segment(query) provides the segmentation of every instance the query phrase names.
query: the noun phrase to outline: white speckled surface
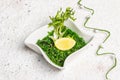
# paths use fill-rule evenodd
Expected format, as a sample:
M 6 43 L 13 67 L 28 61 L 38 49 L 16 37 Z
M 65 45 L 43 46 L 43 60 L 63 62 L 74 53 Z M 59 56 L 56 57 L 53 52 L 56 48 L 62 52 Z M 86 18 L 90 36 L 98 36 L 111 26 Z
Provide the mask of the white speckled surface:
M 71 62 L 67 68 L 61 71 L 53 67 L 46 62 L 42 56 L 37 54 L 25 46 L 23 42 L 24 42 L 25 38 L 32 32 L 42 26 L 46 24 L 50 21 L 48 16 L 50 15 L 54 15 L 57 10 L 61 7 L 66 8 L 64 7 L 70 6 L 75 7 L 73 8 L 78 9 L 76 4 L 77 0 L 24 0 L 0 0 L 0 80 L 105 80 L 105 79 L 104 75 L 107 70 L 112 64 L 112 60 L 111 62 L 110 56 L 103 56 L 99 57 L 95 55 L 95 50 L 97 49 L 98 45 L 102 40 L 102 38 L 98 37 L 91 43 L 90 48 L 77 56 L 75 60 L 71 61 Z M 119 37 L 120 31 L 120 24 L 119 20 L 120 16 L 120 0 L 85 0 L 82 2 L 86 5 L 95 9 L 95 14 L 92 18 L 88 25 L 90 26 L 107 29 L 112 33 L 111 37 L 105 45 L 106 46 L 105 51 L 111 51 L 116 53 L 118 60 L 118 65 L 109 75 L 111 79 L 112 80 L 120 80 L 120 45 L 119 40 L 120 42 L 120 35 Z M 82 16 L 86 16 L 86 14 L 82 14 L 82 10 L 78 11 L 77 9 L 76 13 L 77 18 L 78 17 Z M 77 19 L 81 22 L 79 23 L 81 26 L 83 18 L 81 19 Z M 93 42 L 96 41 L 96 43 Z

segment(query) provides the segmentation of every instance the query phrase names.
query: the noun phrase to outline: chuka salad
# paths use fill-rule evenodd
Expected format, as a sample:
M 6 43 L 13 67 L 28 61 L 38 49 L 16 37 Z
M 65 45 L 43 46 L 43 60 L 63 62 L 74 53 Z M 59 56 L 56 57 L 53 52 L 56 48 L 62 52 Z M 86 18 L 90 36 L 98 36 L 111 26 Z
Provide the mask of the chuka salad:
M 86 45 L 86 43 L 84 39 L 79 35 L 70 29 L 66 26 L 64 24 L 65 21 L 69 19 L 73 20 L 73 21 L 77 19 L 75 17 L 74 19 L 74 14 L 75 12 L 70 7 L 66 8 L 66 9 L 63 13 L 62 9 L 59 10 L 54 17 L 50 17 L 51 21 L 48 25 L 50 26 L 48 27 L 52 27 L 55 28 L 51 31 L 47 33 L 49 34 L 42 39 L 43 40 L 39 40 L 35 43 L 44 51 L 51 61 L 57 65 L 62 67 L 64 64 L 65 59 L 71 54 L 76 51 L 80 49 L 81 48 Z

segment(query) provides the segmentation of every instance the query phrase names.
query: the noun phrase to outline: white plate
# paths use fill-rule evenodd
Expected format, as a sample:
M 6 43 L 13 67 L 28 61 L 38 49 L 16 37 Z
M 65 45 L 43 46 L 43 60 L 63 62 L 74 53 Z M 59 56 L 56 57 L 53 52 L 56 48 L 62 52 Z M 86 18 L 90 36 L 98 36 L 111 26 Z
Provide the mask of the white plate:
M 77 52 L 75 52 L 68 56 L 64 62 L 64 63 L 63 67 L 61 67 L 52 62 L 43 50 L 36 44 L 37 40 L 42 39 L 46 36 L 47 36 L 49 30 L 50 31 L 54 29 L 52 27 L 48 28 L 48 25 L 44 25 L 46 26 L 41 27 L 37 30 L 30 34 L 28 38 L 26 39 L 24 43 L 25 43 L 26 47 L 27 46 L 38 53 L 43 55 L 46 61 L 48 62 L 55 67 L 59 69 L 62 69 L 66 66 L 64 65 L 70 61 L 68 60 L 72 60 L 70 59 L 74 58 L 74 54 Z M 78 50 L 80 54 L 80 50 L 81 51 L 86 48 L 87 48 L 87 46 L 92 39 L 93 37 L 95 35 L 89 32 L 86 33 L 84 30 L 85 29 L 79 29 L 78 26 L 75 24 L 76 23 L 70 20 L 67 20 L 65 23 L 65 24 L 68 28 L 72 30 L 82 37 L 84 38 L 84 39 L 87 43 L 87 45 L 82 48 L 79 50 Z

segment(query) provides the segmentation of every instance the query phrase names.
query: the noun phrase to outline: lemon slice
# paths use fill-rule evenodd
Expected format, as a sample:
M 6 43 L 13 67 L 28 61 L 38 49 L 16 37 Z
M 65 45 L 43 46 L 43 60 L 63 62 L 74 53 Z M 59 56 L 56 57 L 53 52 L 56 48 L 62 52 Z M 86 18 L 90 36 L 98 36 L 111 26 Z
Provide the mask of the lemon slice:
M 76 41 L 74 39 L 70 38 L 59 38 L 61 39 L 57 39 L 55 42 L 55 46 L 60 50 L 69 50 L 70 49 L 75 45 Z

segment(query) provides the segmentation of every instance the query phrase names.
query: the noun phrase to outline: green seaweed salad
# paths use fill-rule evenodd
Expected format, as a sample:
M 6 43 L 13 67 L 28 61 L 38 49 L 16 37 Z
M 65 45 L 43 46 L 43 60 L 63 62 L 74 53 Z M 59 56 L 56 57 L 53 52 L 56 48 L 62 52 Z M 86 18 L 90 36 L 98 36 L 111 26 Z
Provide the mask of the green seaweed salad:
M 69 19 L 73 20 L 73 21 L 77 18 L 74 18 L 74 13 L 73 8 L 72 10 L 70 7 L 66 8 L 65 12 L 63 12 L 61 8 L 54 17 L 50 17 L 51 21 L 48 25 L 50 26 L 48 27 L 54 27 L 54 29 L 50 32 L 47 33 L 49 34 L 42 39 L 43 40 L 38 40 L 36 43 L 47 55 L 51 61 L 57 65 L 62 67 L 64 64 L 65 59 L 71 54 L 76 51 L 80 49 L 81 48 L 86 45 L 86 44 L 85 40 L 76 33 L 70 29 L 66 26 L 64 24 L 65 21 Z M 58 49 L 55 45 L 55 41 L 61 38 L 71 38 L 75 40 L 76 42 L 75 44 L 71 49 L 67 50 L 62 50 Z

